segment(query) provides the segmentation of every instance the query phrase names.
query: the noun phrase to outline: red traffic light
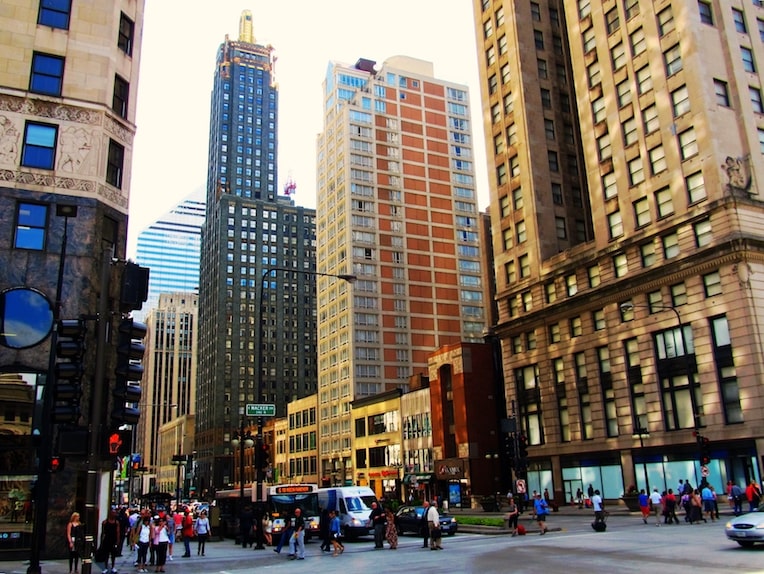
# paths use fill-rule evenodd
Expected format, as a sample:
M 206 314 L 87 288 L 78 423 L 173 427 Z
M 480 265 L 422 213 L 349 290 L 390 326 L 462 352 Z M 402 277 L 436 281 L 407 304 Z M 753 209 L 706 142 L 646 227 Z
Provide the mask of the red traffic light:
M 63 469 L 64 463 L 64 459 L 59 456 L 52 456 L 50 462 L 50 472 L 54 473 L 59 471 Z

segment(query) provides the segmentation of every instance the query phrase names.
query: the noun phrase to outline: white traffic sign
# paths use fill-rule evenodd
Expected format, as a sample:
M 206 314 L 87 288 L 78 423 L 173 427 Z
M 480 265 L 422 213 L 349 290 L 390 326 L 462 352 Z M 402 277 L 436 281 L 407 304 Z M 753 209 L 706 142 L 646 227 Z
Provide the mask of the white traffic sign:
M 704 465 L 702 466 L 701 467 L 701 475 L 704 477 L 708 477 L 710 472 L 708 466 Z

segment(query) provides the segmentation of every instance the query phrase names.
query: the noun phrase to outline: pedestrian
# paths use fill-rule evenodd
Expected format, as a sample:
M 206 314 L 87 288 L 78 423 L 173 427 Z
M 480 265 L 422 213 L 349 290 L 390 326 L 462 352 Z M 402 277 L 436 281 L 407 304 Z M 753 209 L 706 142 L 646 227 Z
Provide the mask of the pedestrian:
M 662 497 L 657 488 L 654 489 L 650 496 L 650 502 L 652 510 L 656 519 L 656 526 L 660 526 L 660 517 L 662 513 Z
M 83 525 L 80 521 L 80 514 L 74 511 L 71 516 L 66 528 L 67 544 L 69 551 L 69 574 L 78 574 L 79 561 L 84 547 L 84 529 Z
M 194 535 L 194 521 L 189 508 L 186 508 L 181 523 L 183 543 L 185 552 L 184 551 L 183 557 L 190 557 L 191 555 L 190 543 Z
M 137 545 L 137 565 L 139 574 L 148 572 L 147 567 L 147 558 L 152 536 L 152 528 L 150 523 L 151 517 L 145 512 L 133 530 L 133 539 Z
M 728 502 L 730 509 L 734 511 L 734 499 L 732 493 L 733 481 L 729 479 L 726 485 L 726 493 Z
M 536 500 L 539 495 L 538 494 L 536 490 L 532 491 L 531 499 L 531 503 L 532 507 L 531 506 L 532 518 L 534 520 L 536 520 L 535 503 Z
M 703 506 L 703 510 L 706 517 L 710 518 L 712 522 L 715 521 L 715 510 L 714 505 L 715 495 L 713 491 L 708 483 L 706 483 L 701 492 L 701 497 Z M 708 522 L 707 521 L 704 517 L 704 522 Z
M 374 538 L 374 548 L 379 549 L 383 548 L 383 544 L 385 529 L 385 517 L 384 512 L 377 502 L 372 502 L 371 507 L 371 511 L 369 517 L 373 530 Z
M 333 556 L 337 556 L 344 552 L 344 546 L 341 539 L 341 525 L 339 517 L 337 515 L 335 510 L 331 510 L 329 513 L 329 530 L 331 542 L 334 549 Z
M 170 511 L 166 518 L 168 534 L 167 556 L 167 560 L 173 561 L 173 548 L 175 541 L 175 525 L 174 512 Z
M 761 490 L 755 480 L 751 480 L 749 484 L 746 489 L 746 497 L 749 503 L 749 511 L 751 512 L 755 511 L 759 504 L 761 496 Z
M 277 545 L 273 552 L 280 553 L 284 545 L 289 546 L 289 542 L 291 538 L 293 532 L 292 521 L 287 511 L 284 514 L 284 528 L 281 534 L 279 541 Z
M 253 541 L 252 533 L 254 516 L 250 505 L 246 505 L 241 512 L 239 522 L 239 531 L 242 548 L 246 548 L 247 546 L 252 547 Z
M 576 501 L 578 505 L 578 508 L 582 510 L 584 502 L 583 499 L 583 492 L 581 488 L 579 487 L 576 492 Z
M 649 496 L 645 491 L 645 489 L 641 489 L 638 498 L 638 502 L 642 516 L 643 522 L 645 524 L 647 524 L 647 520 L 650 514 L 650 500 Z
M 305 523 L 301 508 L 297 507 L 294 512 L 293 527 L 293 533 L 289 543 L 290 552 L 289 554 L 289 558 L 303 560 L 305 551 L 304 540 L 304 531 Z
M 272 536 L 272 520 L 269 512 L 264 512 L 262 520 L 262 530 L 265 543 L 269 546 L 273 545 Z
M 702 515 L 702 500 L 699 491 L 695 488 L 689 496 L 690 502 L 690 523 L 693 524 L 702 520 L 706 523 L 706 519 Z
M 120 558 L 123 554 L 124 545 L 125 541 L 128 537 L 130 530 L 130 522 L 127 507 L 122 507 L 118 515 L 118 520 L 120 524 L 120 539 L 118 547 L 118 555 Z
M 116 511 L 110 509 L 107 519 L 102 522 L 101 529 L 101 536 L 99 548 L 99 556 L 104 563 L 103 574 L 116 574 L 117 570 L 115 566 L 116 557 L 118 553 L 118 546 L 120 538 L 120 528 L 117 516 Z M 111 571 L 108 566 L 110 560 L 111 564 Z
M 320 537 L 322 541 L 320 548 L 322 552 L 328 552 L 333 547 L 331 534 L 329 528 L 331 519 L 329 511 L 325 508 L 322 508 L 320 514 L 320 521 L 319 525 L 320 529 Z
M 731 489 L 731 493 L 733 500 L 733 511 L 736 517 L 743 513 L 742 512 L 743 497 L 745 497 L 745 493 L 742 487 L 737 484 L 733 484 Z
M 430 550 L 442 550 L 442 546 L 441 543 L 442 539 L 440 527 L 440 518 L 437 506 L 437 502 L 433 499 L 427 511 L 427 520 L 429 529 L 430 543 Z
M 197 538 L 198 543 L 197 546 L 197 555 L 205 556 L 205 550 L 206 542 L 211 533 L 210 523 L 205 510 L 202 510 L 194 525 L 194 533 Z
M 156 547 L 156 563 L 155 572 L 165 572 L 165 566 L 167 559 L 167 555 L 169 540 L 170 527 L 166 516 L 158 516 L 153 529 L 153 540 Z
M 548 504 L 541 494 L 536 494 L 534 505 L 534 510 L 535 518 L 540 529 L 540 534 L 543 535 L 548 531 L 546 524 L 546 519 L 548 512 Z
M 664 514 L 665 516 L 664 523 L 673 524 L 680 524 L 676 513 L 677 500 L 673 490 L 674 489 L 669 489 L 664 499 Z
M 385 537 L 389 544 L 391 549 L 397 549 L 398 542 L 398 538 L 397 529 L 395 523 L 395 517 L 390 507 L 385 507 L 386 530 Z
M 595 519 L 595 523 L 604 522 L 604 510 L 602 498 L 598 489 L 594 491 L 594 494 L 591 499 Z
M 512 537 L 516 536 L 517 532 L 519 511 L 518 508 L 513 499 L 509 499 L 509 507 L 507 512 L 505 515 L 505 519 L 507 523 L 507 528 L 512 530 Z
M 430 532 L 429 525 L 427 518 L 427 514 L 429 509 L 429 503 L 426 499 L 423 503 L 423 510 L 421 518 L 420 532 L 423 538 L 423 544 L 422 548 L 429 548 L 429 536 Z

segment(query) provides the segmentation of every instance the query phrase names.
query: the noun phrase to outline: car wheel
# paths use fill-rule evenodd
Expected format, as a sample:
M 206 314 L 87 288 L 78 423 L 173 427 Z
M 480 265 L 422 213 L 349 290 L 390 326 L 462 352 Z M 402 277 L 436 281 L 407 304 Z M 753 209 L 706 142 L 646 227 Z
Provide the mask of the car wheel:
M 402 528 L 400 526 L 396 526 L 396 531 L 398 536 L 402 536 L 404 532 Z
M 448 534 L 448 536 L 454 536 L 455 534 L 455 532 L 451 531 L 449 531 Z
M 738 544 L 742 547 L 747 548 L 751 548 L 754 546 L 754 542 L 750 541 L 737 541 Z

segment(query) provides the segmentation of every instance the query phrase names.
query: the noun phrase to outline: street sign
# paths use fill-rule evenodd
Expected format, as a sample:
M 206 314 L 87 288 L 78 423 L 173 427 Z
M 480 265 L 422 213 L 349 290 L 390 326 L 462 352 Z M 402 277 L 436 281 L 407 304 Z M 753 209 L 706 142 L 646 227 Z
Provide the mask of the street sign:
M 704 477 L 708 477 L 709 475 L 709 470 L 708 466 L 704 465 L 702 466 L 701 467 L 701 475 Z
M 246 416 L 250 417 L 261 416 L 271 416 L 271 417 L 276 415 L 276 408 L 275 404 L 246 404 Z

